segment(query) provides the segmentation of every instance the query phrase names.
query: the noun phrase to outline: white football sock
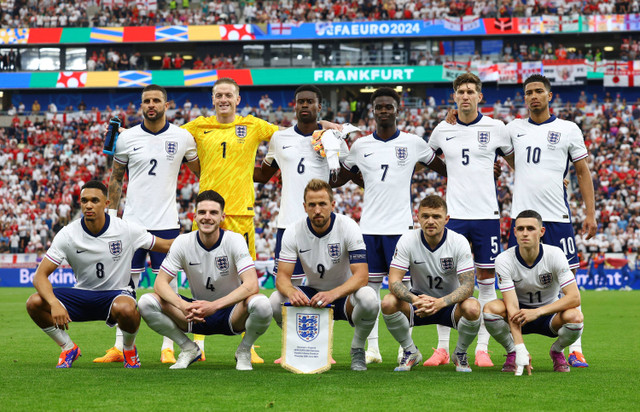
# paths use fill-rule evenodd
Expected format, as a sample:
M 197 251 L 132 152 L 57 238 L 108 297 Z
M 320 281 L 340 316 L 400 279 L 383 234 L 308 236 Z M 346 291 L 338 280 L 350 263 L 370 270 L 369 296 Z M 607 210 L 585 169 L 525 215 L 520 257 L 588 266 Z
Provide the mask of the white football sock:
M 449 353 L 450 341 L 450 336 L 451 328 L 443 325 L 437 324 L 438 344 L 437 348 L 440 349 L 440 348 L 445 349 L 447 353 Z
M 43 332 L 45 333 L 61 347 L 62 351 L 70 350 L 74 347 L 74 343 L 70 338 L 67 332 L 63 329 L 58 328 L 54 326 L 51 326 L 46 328 L 42 328 Z
M 481 320 L 479 319 L 471 321 L 462 316 L 458 322 L 458 339 L 455 351 L 457 353 L 463 352 L 467 352 L 468 347 L 473 341 L 477 335 L 481 324 Z
M 117 349 L 122 352 L 123 350 L 123 333 L 121 329 L 116 324 L 116 337 L 114 347 Z
M 351 318 L 354 325 L 354 333 L 351 348 L 364 348 L 366 340 L 377 321 L 380 307 L 378 297 L 375 291 L 369 287 L 362 287 L 353 294 L 350 298 L 354 306 Z
M 389 331 L 394 338 L 398 341 L 405 351 L 410 350 L 408 351 L 415 352 L 415 345 L 409 332 L 410 326 L 409 321 L 402 311 L 399 311 L 389 315 L 383 314 L 383 318 Z
M 265 333 L 269 326 L 272 318 L 272 311 L 269 299 L 264 295 L 259 294 L 251 299 L 248 304 L 248 311 L 249 315 L 245 324 L 245 333 L 239 347 L 249 350 L 256 340 Z
M 282 304 L 289 300 L 278 291 L 276 290 L 270 295 L 269 300 L 271 307 L 274 320 L 279 327 L 282 328 Z
M 576 341 L 572 343 L 569 347 L 569 353 L 576 351 L 582 353 L 581 336 L 581 334 Z M 581 305 L 576 308 L 582 313 L 581 309 Z
M 129 333 L 125 331 L 122 331 L 123 337 L 123 349 L 129 351 L 127 350 L 132 350 L 134 349 L 136 334 L 137 336 L 137 331 L 134 333 Z
M 513 338 L 510 332 L 510 328 L 507 322 L 499 315 L 488 313 L 484 313 L 483 316 L 486 328 L 494 339 L 505 348 L 506 352 L 510 353 L 515 351 L 515 346 Z
M 367 350 L 372 351 L 379 352 L 379 336 L 378 332 L 379 324 L 380 302 L 380 295 L 381 283 L 377 283 L 369 282 L 368 284 L 374 291 L 376 295 L 377 300 L 378 312 L 376 316 L 374 324 L 367 338 Z
M 179 345 L 184 350 L 194 349 L 195 343 L 191 341 L 183 331 L 178 327 L 174 321 L 162 312 L 160 304 L 150 293 L 141 297 L 138 305 L 141 315 L 150 328 L 163 336 L 167 336 Z
M 495 277 L 490 279 L 477 279 L 479 291 L 478 299 L 481 306 L 481 313 L 486 303 L 497 299 L 497 296 L 495 288 Z M 481 316 L 481 325 L 477 336 L 478 336 L 476 348 L 476 351 L 487 351 L 490 335 L 482 321 L 483 319 Z
M 573 343 L 581 336 L 583 329 L 584 323 L 567 323 L 562 326 L 558 331 L 558 338 L 551 347 L 551 350 L 558 352 L 562 352 L 565 348 Z

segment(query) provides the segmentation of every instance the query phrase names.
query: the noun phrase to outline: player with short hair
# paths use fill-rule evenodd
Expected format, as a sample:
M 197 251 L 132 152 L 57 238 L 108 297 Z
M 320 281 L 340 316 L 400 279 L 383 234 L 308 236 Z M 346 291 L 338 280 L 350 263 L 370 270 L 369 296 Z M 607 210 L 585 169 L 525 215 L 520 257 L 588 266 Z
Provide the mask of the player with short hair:
M 517 216 L 522 210 L 536 210 L 542 217 L 543 225 L 546 229 L 543 243 L 559 247 L 564 251 L 571 269 L 575 272 L 579 265 L 575 243 L 575 237 L 564 181 L 572 161 L 576 173 L 580 192 L 586 211 L 586 217 L 583 223 L 583 232 L 588 240 L 595 235 L 597 228 L 595 217 L 595 203 L 593 183 L 588 164 L 588 154 L 582 132 L 575 123 L 560 119 L 550 113 L 549 104 L 553 97 L 549 80 L 544 76 L 535 74 L 527 78 L 524 83 L 524 98 L 530 114 L 529 119 L 515 119 L 507 125 L 514 149 L 514 157 L 515 167 L 511 216 Z M 589 367 L 582 354 L 581 342 L 580 338 L 570 347 L 569 363 L 575 367 Z M 509 247 L 516 245 L 516 241 L 513 230 L 515 218 L 509 240 Z
M 360 225 L 367 248 L 367 260 L 369 271 L 369 285 L 377 291 L 378 297 L 384 276 L 388 273 L 391 260 L 398 240 L 403 233 L 413 228 L 411 190 L 411 182 L 414 171 L 419 164 L 427 165 L 441 174 L 446 175 L 444 165 L 424 140 L 416 135 L 402 132 L 397 127 L 397 118 L 400 105 L 400 97 L 394 89 L 387 87 L 381 87 L 372 94 L 371 99 L 376 128 L 373 134 L 361 137 L 352 144 L 348 157 L 343 161 L 343 172 L 352 176 L 360 172 L 364 181 L 364 202 Z M 378 343 L 377 320 L 368 341 L 367 362 L 382 362 Z
M 27 311 L 36 324 L 62 348 L 57 368 L 70 368 L 75 360 L 81 355 L 81 351 L 68 335 L 69 323 L 73 321 L 79 322 L 103 320 L 111 327 L 117 324 L 123 330 L 124 352 L 123 362 L 125 368 L 140 368 L 140 363 L 135 343 L 140 321 L 140 315 L 136 307 L 135 292 L 131 280 L 131 260 L 135 249 L 143 248 L 165 253 L 173 241 L 158 238 L 137 224 L 109 216 L 105 211 L 109 204 L 106 186 L 98 181 L 88 181 L 80 191 L 80 200 L 83 217 L 67 225 L 55 236 L 49 249 L 36 271 L 33 283 L 37 292 L 27 300 Z M 48 278 L 65 259 L 72 268 L 78 282 L 73 288 L 53 288 Z
M 127 197 L 122 218 L 126 221 L 131 221 L 144 227 L 157 237 L 174 240 L 180 233 L 176 195 L 178 178 L 183 160 L 194 174 L 198 177 L 200 170 L 195 141 L 188 132 L 168 122 L 165 113 L 169 106 L 166 90 L 161 86 L 152 84 L 145 87 L 141 94 L 141 109 L 144 117 L 143 123 L 121 132 L 116 143 L 108 196 L 112 206 L 109 210 L 109 215 L 116 216 L 122 193 L 125 171 L 128 175 Z M 157 275 L 165 254 L 139 248 L 133 256 L 131 276 L 133 280 L 134 287 L 138 287 L 140 277 L 145 268 L 145 259 L 149 256 L 153 273 Z M 107 350 L 104 356 L 94 359 L 96 363 L 122 361 L 122 332 L 117 328 L 115 346 Z M 169 339 L 164 338 L 161 350 L 161 363 L 175 363 L 173 344 Z M 179 289 L 175 281 L 172 285 L 176 294 Z M 149 207 L 151 201 L 154 207 Z
M 454 100 L 457 106 L 456 125 L 443 121 L 437 125 L 429 139 L 429 146 L 438 154 L 444 154 L 447 171 L 446 199 L 450 218 L 447 224 L 448 228 L 466 237 L 471 244 L 475 263 L 479 293 L 479 301 L 481 305 L 496 299 L 494 260 L 500 252 L 500 212 L 497 199 L 494 171 L 494 164 L 498 155 L 505 157 L 511 162 L 513 150 L 508 132 L 504 123 L 479 113 L 478 106 L 483 99 L 481 80 L 475 74 L 466 73 L 457 77 L 453 82 Z M 449 328 L 438 327 L 439 338 L 438 349 L 434 349 L 432 357 L 425 362 L 425 366 L 435 366 L 449 363 Z M 475 353 L 475 365 L 482 367 L 494 366 L 488 354 L 489 333 L 481 326 Z
M 558 247 L 541 243 L 545 230 L 541 215 L 532 210 L 524 210 L 519 213 L 514 223 L 517 246 L 512 247 L 500 254 L 496 260 L 496 270 L 499 285 L 503 298 L 486 304 L 483 313 L 485 324 L 494 339 L 504 346 L 507 352 L 507 359 L 501 371 L 521 375 L 525 366 L 531 375 L 530 358 L 523 340 L 523 335 L 533 333 L 559 338 L 551 345 L 550 355 L 556 372 L 569 372 L 570 368 L 565 359 L 563 350 L 581 336 L 583 328 L 583 315 L 578 309 L 580 302 L 580 294 L 564 252 Z M 557 297 L 562 289 L 564 296 Z
M 383 317 L 389 331 L 404 349 L 403 357 L 395 371 L 409 371 L 422 360 L 422 356 L 411 338 L 410 327 L 431 324 L 439 324 L 457 328 L 459 337 L 454 354 L 454 363 L 458 372 L 471 372 L 467 357 L 467 349 L 477 335 L 481 323 L 480 318 L 481 311 L 480 304 L 473 296 L 474 280 L 473 261 L 468 239 L 445 227 L 449 219 L 447 212 L 447 203 L 438 195 L 430 195 L 421 200 L 418 212 L 418 218 L 421 228 L 405 233 L 398 241 L 389 272 L 389 288 L 391 293 L 385 296 L 382 302 Z M 411 279 L 411 291 L 404 285 L 403 278 L 409 270 Z
M 260 293 L 253 260 L 242 235 L 219 228 L 225 217 L 225 199 L 215 191 L 207 190 L 197 195 L 195 221 L 198 225 L 198 230 L 178 236 L 163 263 L 155 283 L 155 293 L 143 295 L 139 303 L 140 313 L 151 329 L 174 340 L 181 348 L 181 352 L 175 364 L 169 369 L 184 369 L 201 357 L 202 353 L 198 345 L 187 337 L 187 332 L 205 335 L 216 334 L 233 335 L 246 331 L 235 353 L 237 370 L 252 370 L 250 350 L 253 344 L 268 328 L 272 315 L 268 298 Z M 189 283 L 193 299 L 174 294 L 169 282 L 175 278 L 180 270 L 184 271 Z
M 279 326 L 282 326 L 281 304 L 287 302 L 295 306 L 325 307 L 330 304 L 334 305 L 334 317 L 338 320 L 346 320 L 355 327 L 350 353 L 352 358 L 351 369 L 358 371 L 366 370 L 364 344 L 378 315 L 378 301 L 375 291 L 367 285 L 368 270 L 366 260 L 366 247 L 357 223 L 348 217 L 334 213 L 335 202 L 333 198 L 333 191 L 328 183 L 319 179 L 312 179 L 304 189 L 304 204 L 307 217 L 288 227 L 284 234 L 275 291 L 270 298 L 274 318 Z M 300 259 L 307 281 L 306 286 L 294 286 L 291 281 L 296 260 Z

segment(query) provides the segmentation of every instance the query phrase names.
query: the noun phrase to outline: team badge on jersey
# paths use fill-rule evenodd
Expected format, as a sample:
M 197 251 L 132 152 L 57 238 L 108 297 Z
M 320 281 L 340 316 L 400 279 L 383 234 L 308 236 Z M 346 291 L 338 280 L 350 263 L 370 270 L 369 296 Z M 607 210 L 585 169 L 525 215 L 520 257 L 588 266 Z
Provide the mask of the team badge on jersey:
M 236 136 L 240 138 L 245 138 L 247 135 L 247 126 L 242 126 L 238 125 L 240 126 L 235 126 Z
M 221 271 L 225 271 L 229 270 L 229 263 L 228 258 L 227 256 L 224 256 L 220 257 L 216 257 L 215 261 L 217 269 Z
M 486 145 L 489 143 L 490 139 L 490 132 L 488 131 L 478 131 L 478 134 L 477 139 L 481 146 L 482 145 Z
M 454 267 L 454 262 L 453 257 L 449 257 L 445 258 L 441 258 L 440 261 L 441 269 L 444 271 L 448 271 L 453 269 Z
M 331 259 L 335 261 L 340 259 L 341 253 L 340 243 L 333 243 L 327 245 L 329 255 Z
M 406 147 L 395 147 L 396 157 L 399 159 L 397 160 L 403 161 L 407 160 L 408 156 L 408 148 Z
M 178 152 L 178 142 L 174 141 L 166 141 L 165 144 L 165 150 L 168 155 L 173 156 Z
M 550 273 L 542 273 L 544 274 L 539 274 L 539 278 L 540 282 L 543 286 L 547 287 L 551 285 L 553 280 L 553 275 Z
M 552 144 L 556 144 L 559 142 L 561 135 L 561 133 L 560 132 L 550 131 L 549 130 L 547 138 L 548 142 Z
M 118 241 L 109 242 L 109 245 L 108 243 L 110 253 L 114 256 L 118 256 L 122 253 L 123 249 L 122 247 L 122 243 L 119 239 Z
M 297 315 L 296 330 L 297 334 L 303 341 L 308 342 L 312 341 L 318 336 L 319 332 L 319 314 L 304 314 L 298 313 Z

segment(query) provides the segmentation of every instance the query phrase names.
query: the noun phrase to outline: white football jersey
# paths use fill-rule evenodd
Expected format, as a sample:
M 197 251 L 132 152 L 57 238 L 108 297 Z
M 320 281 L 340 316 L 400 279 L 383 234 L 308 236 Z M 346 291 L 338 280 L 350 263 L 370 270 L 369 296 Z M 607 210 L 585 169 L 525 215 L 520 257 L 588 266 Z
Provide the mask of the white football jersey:
M 285 230 L 282 241 L 282 247 L 279 258 L 281 262 L 295 263 L 297 257 L 300 261 L 307 279 L 306 285 L 321 291 L 330 290 L 343 284 L 353 275 L 350 269 L 350 263 L 366 263 L 366 247 L 361 233 L 357 223 L 347 216 L 331 213 L 331 226 L 323 235 L 319 235 L 314 231 L 308 218 L 303 219 L 295 223 Z
M 127 166 L 128 174 L 127 196 L 124 208 L 123 219 L 136 223 L 150 230 L 163 230 L 179 228 L 176 196 L 177 182 L 183 158 L 189 162 L 198 159 L 194 138 L 189 132 L 167 122 L 166 127 L 156 134 L 152 133 L 141 124 L 122 132 L 117 140 L 114 161 Z
M 47 259 L 59 266 L 65 259 L 73 269 L 77 282 L 75 288 L 100 291 L 105 290 L 121 290 L 128 289 L 131 276 L 131 263 L 134 252 L 139 248 L 151 249 L 156 238 L 140 225 L 107 215 L 104 228 L 98 235 L 94 235 L 86 228 L 83 218 L 73 221 L 58 232 L 46 254 Z
M 415 135 L 398 131 L 393 137 L 385 141 L 379 138 L 376 133 L 362 137 L 354 142 L 347 157 L 343 163 L 345 167 L 353 172 L 361 171 L 365 183 L 363 209 L 360 225 L 363 233 L 369 235 L 396 235 L 401 234 L 413 228 L 411 189 L 411 181 L 416 164 L 420 162 L 427 165 L 433 161 L 435 154 L 423 139 Z
M 236 233 L 220 229 L 220 237 L 217 243 L 210 249 L 206 249 L 198 237 L 198 231 L 179 235 L 175 240 L 161 266 L 162 270 L 174 277 L 182 270 L 188 279 L 191 292 L 194 299 L 199 300 L 213 301 L 226 296 L 241 285 L 240 275 L 255 266 L 243 236 Z
M 570 161 L 574 162 L 588 157 L 583 135 L 579 127 L 574 123 L 551 116 L 549 120 L 538 125 L 527 119 L 515 119 L 507 125 L 514 149 L 514 157 L 515 167 L 511 216 L 516 217 L 521 211 L 529 209 L 537 211 L 545 222 L 557 222 L 570 223 L 570 211 L 567 201 L 567 195 L 563 182 L 564 177 L 568 171 Z
M 448 212 L 451 218 L 471 220 L 484 219 L 500 219 L 500 213 L 498 205 L 493 167 L 498 154 L 505 156 L 510 155 L 513 151 L 509 135 L 504 122 L 479 114 L 476 120 L 468 124 L 459 122 L 453 125 L 443 121 L 434 130 L 429 140 L 428 144 L 437 154 L 444 153 L 447 171 L 446 197 Z
M 311 143 L 312 137 L 301 133 L 296 125 L 285 130 L 274 132 L 269 145 L 269 149 L 264 161 L 268 166 L 277 167 L 281 170 L 282 182 L 282 189 L 279 214 L 277 220 L 277 228 L 286 229 L 289 225 L 304 218 L 306 214 L 303 206 L 304 198 L 304 190 L 309 181 L 313 179 L 319 179 L 328 182 L 330 177 L 330 172 L 327 160 L 314 150 Z M 342 139 L 340 154 L 340 158 L 345 157 L 349 150 L 346 144 Z
M 460 286 L 458 275 L 475 269 L 469 242 L 465 237 L 451 230 L 445 228 L 442 240 L 436 248 L 432 250 L 423 236 L 422 229 L 415 229 L 402 235 L 397 244 L 391 266 L 401 270 L 410 272 L 412 289 L 417 292 L 438 298 L 449 294 Z
M 503 292 L 515 289 L 519 303 L 527 306 L 538 307 L 546 305 L 558 300 L 559 291 L 567 285 L 576 281 L 564 253 L 560 248 L 545 244 L 540 244 L 540 253 L 535 263 L 530 267 L 526 264 L 520 255 L 518 246 L 511 247 L 496 257 L 495 266 L 499 289 Z

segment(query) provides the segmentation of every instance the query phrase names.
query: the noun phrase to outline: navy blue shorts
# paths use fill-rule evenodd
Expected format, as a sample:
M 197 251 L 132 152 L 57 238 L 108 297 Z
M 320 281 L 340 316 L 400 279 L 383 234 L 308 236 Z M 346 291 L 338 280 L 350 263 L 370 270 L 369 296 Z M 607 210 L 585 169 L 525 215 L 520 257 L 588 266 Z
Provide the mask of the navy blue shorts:
M 167 253 L 156 252 L 145 249 L 138 249 L 134 254 L 131 265 L 132 272 L 140 272 L 144 271 L 147 254 L 149 255 L 152 269 L 156 272 L 158 271 Z M 150 233 L 159 238 L 166 239 L 176 239 L 180 233 L 180 229 L 170 229 L 168 230 L 161 230 L 149 231 Z M 136 289 L 137 285 L 135 285 Z
M 388 274 L 390 264 L 394 255 L 397 243 L 401 235 L 363 235 L 364 240 L 366 247 L 367 262 L 369 271 L 369 282 L 374 283 L 382 283 L 384 276 Z M 408 271 L 403 278 L 403 281 L 410 281 L 410 274 Z
M 189 322 L 188 328 L 187 332 L 204 335 L 212 335 L 216 334 L 227 335 L 237 335 L 243 331 L 236 332 L 233 329 L 231 321 L 231 317 L 236 305 L 233 305 L 216 311 L 213 315 L 205 317 L 205 322 L 201 323 Z M 193 302 L 195 299 L 190 298 L 180 295 L 183 300 L 189 302 Z
M 545 233 L 541 239 L 542 243 L 559 247 L 563 250 L 569 263 L 570 268 L 573 270 L 579 268 L 579 261 L 575 241 L 575 234 L 571 223 L 551 222 L 543 222 L 543 227 L 545 227 Z M 512 219 L 508 246 L 511 247 L 516 245 L 517 243 L 514 232 L 515 223 L 515 219 Z
M 538 334 L 550 337 L 557 337 L 558 335 L 557 331 L 554 330 L 551 323 L 556 314 L 556 313 L 539 317 L 539 318 L 534 321 L 526 324 L 521 328 L 521 334 Z M 520 304 L 520 309 L 536 309 L 533 307 L 529 306 Z
M 275 265 L 274 272 L 277 275 L 278 264 L 279 256 L 281 249 L 282 243 L 282 239 L 285 229 L 278 228 L 276 235 L 276 242 L 274 251 L 275 261 Z M 296 261 L 293 274 L 292 276 L 292 280 L 305 278 L 305 274 L 299 258 L 297 258 Z
M 93 321 L 105 321 L 109 327 L 113 327 L 116 323 L 110 316 L 111 307 L 114 300 L 120 296 L 125 296 L 133 299 L 135 304 L 136 298 L 135 292 L 124 290 L 113 290 L 97 291 L 74 288 L 54 288 L 53 293 L 66 309 L 72 321 L 76 322 Z
M 334 312 L 334 320 L 345 320 L 349 322 L 353 326 L 354 326 L 351 319 L 347 314 L 346 306 L 348 296 L 336 300 L 332 303 Z M 297 288 L 303 292 L 310 299 L 319 292 L 317 289 L 307 286 L 298 286 Z
M 457 329 L 454 313 L 457 306 L 457 303 L 446 307 L 431 316 L 423 317 L 416 316 L 414 312 L 418 309 L 413 305 L 411 305 L 410 322 L 410 327 L 417 326 L 439 324 Z M 410 292 L 418 296 L 424 293 L 414 290 Z
M 470 242 L 475 263 L 478 268 L 491 269 L 495 269 L 495 260 L 497 256 L 501 251 L 500 234 L 500 223 L 499 219 L 474 220 L 450 219 L 446 226 L 449 229 L 464 236 Z

